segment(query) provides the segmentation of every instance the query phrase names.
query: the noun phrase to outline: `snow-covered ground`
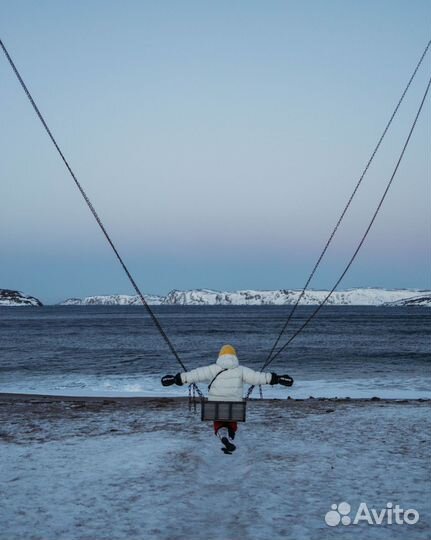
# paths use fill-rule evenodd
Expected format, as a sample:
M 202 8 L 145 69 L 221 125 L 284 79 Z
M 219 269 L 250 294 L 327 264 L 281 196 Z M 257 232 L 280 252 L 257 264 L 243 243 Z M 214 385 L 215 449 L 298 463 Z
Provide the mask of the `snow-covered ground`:
M 289 290 L 285 289 L 272 291 L 242 290 L 230 292 L 224 292 L 207 289 L 199 289 L 195 290 L 181 291 L 176 290 L 172 291 L 165 297 L 156 295 L 146 295 L 146 299 L 150 305 L 289 305 L 295 304 L 300 294 L 299 290 Z M 397 303 L 408 306 L 411 300 L 413 305 L 420 305 L 431 306 L 431 291 L 426 291 L 415 289 L 405 289 L 393 290 L 377 288 L 356 288 L 343 291 L 335 291 L 328 301 L 328 305 L 352 305 L 375 306 Z M 140 303 L 139 297 L 124 295 L 108 295 L 104 296 L 92 296 L 81 299 L 75 298 L 65 300 L 61 305 L 136 305 Z M 307 290 L 301 300 L 301 305 L 313 305 L 320 304 L 330 292 L 325 290 Z
M 238 450 L 231 456 L 224 455 L 208 424 L 189 411 L 184 400 L 152 400 L 141 402 L 45 402 L 41 399 L 12 402 L 0 396 L 0 462 L 2 466 L 0 489 L 0 540 L 118 540 L 136 538 L 156 540 L 190 539 L 237 540 L 272 539 L 317 540 L 334 539 L 428 539 L 431 525 L 430 498 L 430 402 L 417 402 L 288 400 L 250 403 L 247 423 L 240 426 L 237 440 Z M 417 510 L 421 516 L 415 525 L 374 525 L 367 524 L 327 526 L 324 518 L 333 503 L 348 502 L 352 508 L 352 518 L 361 501 L 379 511 L 390 503 Z

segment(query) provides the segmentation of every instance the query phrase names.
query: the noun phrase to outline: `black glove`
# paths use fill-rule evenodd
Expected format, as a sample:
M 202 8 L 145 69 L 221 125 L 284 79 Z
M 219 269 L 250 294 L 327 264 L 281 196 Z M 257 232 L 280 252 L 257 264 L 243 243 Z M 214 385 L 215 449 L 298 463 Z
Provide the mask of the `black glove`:
M 161 378 L 161 382 L 163 386 L 170 386 L 174 384 L 175 382 L 175 377 L 172 375 L 167 375 Z
M 175 376 L 175 384 L 179 386 L 182 386 L 183 384 L 181 376 L 181 373 L 177 373 Z
M 280 376 L 275 373 L 270 374 L 272 375 L 270 383 L 271 385 L 280 384 L 284 386 L 292 386 L 294 381 L 293 380 L 289 375 L 282 375 Z
M 175 376 L 171 375 L 167 375 L 163 377 L 162 376 L 161 382 L 163 386 L 170 386 L 174 384 L 181 386 L 183 384 L 180 373 L 177 373 Z
M 272 376 L 269 384 L 272 385 L 278 384 L 279 380 L 279 378 L 277 374 L 273 372 L 274 373 L 271 373 Z
M 278 384 L 280 384 L 284 386 L 288 386 L 289 387 L 293 385 L 294 381 L 289 375 L 285 374 L 286 375 L 282 375 L 278 376 Z

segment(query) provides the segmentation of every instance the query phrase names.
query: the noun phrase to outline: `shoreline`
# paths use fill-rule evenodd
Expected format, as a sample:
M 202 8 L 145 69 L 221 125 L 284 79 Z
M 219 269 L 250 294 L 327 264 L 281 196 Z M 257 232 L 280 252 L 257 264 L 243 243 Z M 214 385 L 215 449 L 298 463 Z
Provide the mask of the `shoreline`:
M 186 396 L 171 396 L 167 397 L 159 396 L 81 396 L 59 395 L 24 393 L 14 393 L 0 392 L 0 402 L 16 402 L 14 401 L 46 403 L 57 402 L 101 402 L 107 404 L 117 403 L 126 404 L 153 403 L 176 404 L 188 403 L 189 398 Z M 383 398 L 377 397 L 365 398 L 333 397 L 329 398 L 325 397 L 310 397 L 306 398 L 262 398 L 250 398 L 249 401 L 254 402 L 277 403 L 278 405 L 284 402 L 304 402 L 308 403 L 319 402 L 350 403 L 364 403 L 373 402 L 393 404 L 402 403 L 418 403 L 431 402 L 431 398 Z M 197 397 L 196 402 L 201 401 Z

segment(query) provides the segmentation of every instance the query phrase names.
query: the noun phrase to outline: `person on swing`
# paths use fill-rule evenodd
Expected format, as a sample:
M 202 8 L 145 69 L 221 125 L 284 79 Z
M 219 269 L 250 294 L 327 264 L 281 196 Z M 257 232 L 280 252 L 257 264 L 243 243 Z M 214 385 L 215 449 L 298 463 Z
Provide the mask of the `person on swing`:
M 208 401 L 243 401 L 243 387 L 244 383 L 251 385 L 280 384 L 287 386 L 292 386 L 294 380 L 288 375 L 279 375 L 269 372 L 258 372 L 239 364 L 235 348 L 230 345 L 224 345 L 221 349 L 216 363 L 189 371 L 165 376 L 161 379 L 162 385 L 167 386 L 175 384 L 179 385 L 203 382 L 208 382 Z M 225 447 L 221 449 L 226 453 L 230 454 L 237 448 L 233 442 L 237 428 L 237 422 L 214 421 L 214 431 Z

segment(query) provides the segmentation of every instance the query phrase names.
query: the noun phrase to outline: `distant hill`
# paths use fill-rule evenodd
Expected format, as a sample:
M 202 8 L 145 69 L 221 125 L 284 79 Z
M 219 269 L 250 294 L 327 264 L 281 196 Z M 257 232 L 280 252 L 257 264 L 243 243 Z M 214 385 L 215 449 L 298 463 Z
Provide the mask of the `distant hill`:
M 136 295 L 136 296 L 116 294 L 114 295 L 103 295 L 91 296 L 80 299 L 81 298 L 70 298 L 62 302 L 61 305 L 73 306 L 80 305 L 136 305 L 141 304 L 140 298 Z M 166 297 L 154 295 L 145 295 L 146 301 L 152 305 L 161 305 Z
M 0 289 L 0 306 L 42 306 L 43 304 L 37 298 L 30 296 L 26 295 L 20 291 L 5 289 Z
M 183 291 L 173 290 L 167 296 L 152 295 L 144 296 L 150 305 L 287 305 L 292 305 L 297 301 L 300 291 L 284 289 L 271 291 L 243 290 L 228 292 L 217 291 L 208 289 L 198 289 Z M 417 305 L 431 307 L 431 290 L 405 289 L 358 288 L 333 292 L 326 305 L 352 305 L 377 306 L 386 305 L 400 306 Z M 76 298 L 66 300 L 60 305 L 140 305 L 140 300 L 138 296 L 119 295 L 107 295 L 105 296 L 92 296 L 80 299 Z M 300 305 L 318 305 L 325 299 L 329 292 L 325 290 L 307 290 L 301 300 Z
M 387 305 L 396 306 L 422 306 L 431 307 L 431 294 L 424 293 L 426 294 L 396 301 Z

